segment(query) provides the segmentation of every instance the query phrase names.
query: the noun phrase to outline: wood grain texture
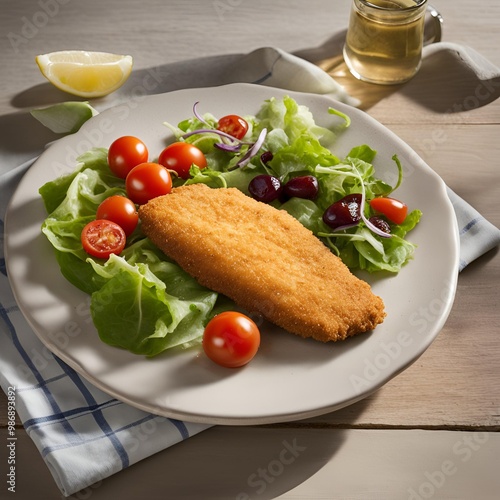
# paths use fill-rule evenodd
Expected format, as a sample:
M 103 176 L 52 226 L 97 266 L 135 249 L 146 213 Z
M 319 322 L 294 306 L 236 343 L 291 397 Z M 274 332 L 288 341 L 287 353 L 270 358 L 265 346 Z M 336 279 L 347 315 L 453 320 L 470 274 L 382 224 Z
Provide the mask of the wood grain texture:
M 350 76 L 336 54 L 328 51 L 330 38 L 346 27 L 350 3 L 319 0 L 300 2 L 255 0 L 251 2 L 227 0 L 210 2 L 173 0 L 146 0 L 139 6 L 134 0 L 96 0 L 55 2 L 57 9 L 29 33 L 26 23 L 43 20 L 40 3 L 29 0 L 3 0 L 0 21 L 0 147 L 27 159 L 50 137 L 41 128 L 37 138 L 14 138 L 8 133 L 13 123 L 21 126 L 28 110 L 38 103 L 32 98 L 45 82 L 34 63 L 34 55 L 62 49 L 76 48 L 133 54 L 136 70 L 175 61 L 222 54 L 246 52 L 267 45 L 314 54 L 317 63 L 362 101 L 362 108 L 405 140 L 453 189 L 496 226 L 500 226 L 500 180 L 499 176 L 500 140 L 500 99 L 469 110 L 471 85 L 451 70 L 436 73 L 427 61 L 418 76 L 406 86 L 388 89 L 360 83 Z M 448 321 L 434 343 L 413 365 L 365 400 L 331 414 L 298 422 L 261 428 L 214 428 L 180 446 L 159 454 L 108 480 L 79 498 L 132 498 L 138 494 L 152 498 L 166 491 L 162 482 L 166 468 L 177 470 L 168 491 L 174 498 L 196 498 L 202 490 L 205 498 L 235 498 L 253 471 L 268 464 L 284 439 L 302 436 L 317 451 L 308 462 L 276 482 L 277 489 L 269 489 L 258 498 L 303 498 L 327 498 L 326 479 L 317 471 L 334 471 L 335 455 L 344 446 L 356 453 L 371 450 L 374 465 L 381 456 L 381 447 L 394 456 L 406 456 L 405 444 L 413 443 L 413 429 L 431 429 L 422 435 L 422 443 L 430 444 L 436 430 L 489 430 L 487 437 L 500 430 L 500 381 L 498 374 L 500 355 L 499 299 L 500 259 L 495 249 L 468 266 L 460 275 L 455 302 Z M 500 3 L 490 0 L 432 0 L 445 17 L 444 40 L 470 46 L 499 67 Z M 18 422 L 20 499 L 39 498 L 60 498 L 40 455 Z M 364 432 L 394 432 L 399 439 L 379 440 L 380 446 L 371 448 L 360 441 L 352 442 L 353 430 Z M 392 463 L 389 470 L 406 485 L 416 484 L 414 473 Z M 443 433 L 441 462 L 450 457 L 450 448 L 462 433 Z M 0 440 L 5 443 L 7 415 L 6 397 L 0 392 Z M 223 492 L 215 484 L 223 477 L 221 466 L 240 473 Z M 236 463 L 243 447 L 250 458 L 253 469 Z M 499 447 L 496 441 L 483 460 L 492 460 Z M 459 471 L 477 474 L 472 461 Z M 464 106 L 462 111 L 449 112 L 454 104 Z M 482 495 L 479 485 L 474 498 L 493 498 Z M 365 498 L 360 490 L 351 494 L 357 499 Z M 203 469 L 193 476 L 191 464 Z M 370 484 L 360 482 L 363 488 L 370 492 Z M 6 461 L 1 455 L 0 468 Z
M 107 500 L 111 498 L 129 499 L 230 500 L 249 498 L 291 500 L 328 500 L 337 499 L 374 500 L 399 500 L 410 497 L 411 490 L 418 491 L 432 473 L 440 488 L 435 487 L 436 498 L 459 500 L 495 499 L 499 484 L 495 456 L 500 444 L 500 434 L 411 430 L 386 431 L 381 430 L 311 429 L 288 429 L 214 427 L 185 442 L 179 444 L 68 497 L 72 500 Z M 38 453 L 30 439 L 22 434 L 17 441 L 18 464 L 18 482 L 14 498 L 25 500 L 62 500 L 48 469 L 42 461 L 27 460 L 30 455 Z M 410 455 L 413 468 L 401 473 L 401 462 L 408 462 Z M 0 440 L 5 441 L 6 432 L 0 429 Z M 447 475 L 439 476 L 444 464 Z M 427 493 L 431 489 L 423 487 L 422 492 Z
M 494 250 L 464 272 L 460 278 L 456 302 L 447 324 L 435 343 L 412 367 L 365 401 L 351 407 L 312 421 L 331 425 L 433 427 L 438 426 L 495 427 L 499 425 L 500 394 L 496 366 L 500 351 L 496 288 L 500 273 L 499 260 Z M 437 89 L 454 79 L 460 95 L 460 82 L 456 75 L 441 74 L 431 83 L 425 80 L 419 84 L 420 75 L 405 88 L 396 91 L 358 82 L 338 66 L 331 72 L 354 95 L 369 97 L 364 106 L 368 112 L 402 138 L 455 190 L 495 225 L 500 226 L 498 171 L 494 159 L 500 157 L 500 99 L 474 110 L 457 113 L 441 113 L 420 104 L 431 84 Z M 200 35 L 188 21 L 189 16 L 180 1 L 169 4 L 169 18 L 163 28 L 169 33 L 174 21 L 187 28 L 175 40 L 175 50 L 162 39 L 162 29 L 158 16 L 164 4 L 158 0 L 148 2 L 148 14 L 132 23 L 133 3 L 123 2 L 119 25 L 103 29 L 113 11 L 110 3 L 90 2 L 61 5 L 58 14 L 22 46 L 2 51 L 3 65 L 18 69 L 6 72 L 0 88 L 0 117 L 15 111 L 16 94 L 20 91 L 19 80 L 25 89 L 38 83 L 41 77 L 33 66 L 31 55 L 70 46 L 79 46 L 91 40 L 90 47 L 123 52 L 133 46 L 139 66 L 191 57 L 194 49 L 185 44 L 190 35 L 195 41 Z M 446 37 L 454 41 L 466 43 L 500 64 L 499 56 L 490 43 L 500 18 L 490 14 L 489 8 L 474 9 L 466 1 L 454 2 L 452 10 L 449 1 L 434 2 L 446 15 Z M 280 45 L 290 50 L 317 46 L 330 32 L 332 25 L 326 17 L 346 19 L 345 8 L 327 6 L 317 0 L 310 7 L 319 10 L 322 5 L 325 13 L 308 35 L 289 37 L 289 23 L 301 13 L 301 6 L 290 6 L 281 23 L 275 21 L 284 10 L 284 2 L 270 3 L 265 16 L 257 9 L 252 13 L 254 30 L 280 38 Z M 203 4 L 205 23 L 213 30 L 222 23 L 226 28 L 225 37 L 234 41 L 229 47 L 214 38 L 196 48 L 197 55 L 252 49 L 238 15 L 249 14 L 247 5 L 242 4 L 217 13 L 212 5 Z M 10 2 L 6 17 L 2 18 L 2 32 L 13 33 L 21 20 L 37 12 L 26 2 Z M 0 397 L 0 426 L 6 422 L 6 402 L 3 393 Z M 135 39 L 141 27 L 149 26 L 147 38 Z M 149 51 L 151 45 L 164 47 L 161 54 Z M 75 16 L 84 22 L 75 28 Z M 494 14 L 500 7 L 494 3 L 491 8 Z M 98 9 L 100 16 L 91 15 Z M 251 44 L 261 44 L 252 38 Z M 105 44 L 100 37 L 107 37 Z

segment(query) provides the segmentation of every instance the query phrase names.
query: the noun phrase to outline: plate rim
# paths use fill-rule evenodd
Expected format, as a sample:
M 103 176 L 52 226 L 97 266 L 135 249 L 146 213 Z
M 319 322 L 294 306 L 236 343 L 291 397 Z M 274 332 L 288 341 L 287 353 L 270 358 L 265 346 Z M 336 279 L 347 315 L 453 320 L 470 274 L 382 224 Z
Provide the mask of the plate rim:
M 129 398 L 104 384 L 75 361 L 68 357 L 66 353 L 40 333 L 35 322 L 25 307 L 10 264 L 9 229 L 11 222 L 11 205 L 24 187 L 23 181 L 28 177 L 24 175 L 16 189 L 8 204 L 5 219 L 5 258 L 10 283 L 16 301 L 24 317 L 40 341 L 52 352 L 59 357 L 79 374 L 102 391 L 121 401 L 148 412 L 196 423 L 234 425 L 246 425 L 276 423 L 303 419 L 328 413 L 350 405 L 370 395 L 411 365 L 428 349 L 443 327 L 452 308 L 458 280 L 459 247 L 458 226 L 452 205 L 446 193 L 446 185 L 441 177 L 425 163 L 415 151 L 392 131 L 364 111 L 339 102 L 329 96 L 271 88 L 253 84 L 238 83 L 212 87 L 192 88 L 144 97 L 147 101 L 159 100 L 186 92 L 206 92 L 212 89 L 252 91 L 258 89 L 258 93 L 266 91 L 270 94 L 289 95 L 297 99 L 301 97 L 314 99 L 323 98 L 336 107 L 347 110 L 350 116 L 356 115 L 376 128 L 383 131 L 385 136 L 397 142 L 399 148 L 406 150 L 407 154 L 419 160 L 418 168 L 423 168 L 426 174 L 432 176 L 452 214 L 454 243 L 451 259 L 457 272 L 450 276 L 450 292 L 445 308 L 432 329 L 433 333 L 428 335 L 426 342 L 419 344 L 419 348 L 405 363 L 398 365 L 398 369 L 389 372 L 375 383 L 371 385 L 369 390 L 333 404 L 297 412 L 266 415 L 255 417 L 225 417 L 221 415 L 198 415 L 187 412 L 155 407 Z M 100 119 L 111 113 L 114 106 L 104 111 L 84 124 L 80 130 L 84 130 Z M 66 143 L 70 143 L 76 134 L 59 139 L 56 143 L 62 148 Z M 49 153 L 51 146 L 41 154 L 30 168 L 28 172 Z

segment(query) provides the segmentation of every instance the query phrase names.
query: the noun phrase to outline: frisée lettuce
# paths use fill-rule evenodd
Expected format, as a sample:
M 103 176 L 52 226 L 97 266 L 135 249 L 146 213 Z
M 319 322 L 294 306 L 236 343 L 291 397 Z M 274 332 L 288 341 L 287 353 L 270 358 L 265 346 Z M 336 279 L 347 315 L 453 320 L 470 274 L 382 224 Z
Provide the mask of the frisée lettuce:
M 281 99 L 271 98 L 265 102 L 256 116 L 244 116 L 250 126 L 246 138 L 248 145 L 235 152 L 218 150 L 214 145 L 222 140 L 219 135 L 207 131 L 207 127 L 217 128 L 217 119 L 209 113 L 202 115 L 198 114 L 176 126 L 166 123 L 178 139 L 194 144 L 202 150 L 207 158 L 207 167 L 203 169 L 193 166 L 191 170 L 191 178 L 181 183 L 204 183 L 212 187 L 235 187 L 248 194 L 248 186 L 252 178 L 260 174 L 270 174 L 280 179 L 283 184 L 294 176 L 313 175 L 318 179 L 319 191 L 317 199 L 309 200 L 295 197 L 283 202 L 277 201 L 271 202 L 276 208 L 285 210 L 307 227 L 339 256 L 349 268 L 366 270 L 370 272 L 385 271 L 396 273 L 413 257 L 416 246 L 405 239 L 406 234 L 416 226 L 422 214 L 418 209 L 413 210 L 401 225 L 390 223 L 391 237 L 383 237 L 369 230 L 363 221 L 353 228 L 333 232 L 322 220 L 322 214 L 333 203 L 350 194 L 364 192 L 364 218 L 374 215 L 368 202 L 376 196 L 388 196 L 400 186 L 403 178 L 403 169 L 397 156 L 393 157 L 392 167 L 397 174 L 397 181 L 393 187 L 375 176 L 374 160 L 377 152 L 367 145 L 354 146 L 345 158 L 339 158 L 331 151 L 337 134 L 350 125 L 349 117 L 333 109 L 327 111 L 342 118 L 335 131 L 317 125 L 309 109 L 299 104 L 291 97 Z M 237 162 L 264 129 L 267 133 L 262 150 L 272 152 L 272 159 L 264 164 L 258 154 L 243 167 L 236 168 Z
M 371 231 L 363 221 L 353 227 L 335 232 L 323 222 L 322 215 L 329 206 L 346 195 L 362 192 L 366 202 L 377 196 L 387 196 L 401 184 L 403 170 L 396 156 L 393 165 L 398 179 L 394 187 L 377 178 L 373 164 L 376 152 L 367 145 L 355 146 L 345 158 L 338 158 L 331 150 L 337 136 L 349 123 L 349 117 L 330 108 L 329 113 L 339 116 L 339 125 L 333 130 L 317 125 L 309 109 L 289 97 L 265 101 L 256 116 L 243 116 L 249 125 L 246 135 L 237 146 L 217 132 L 217 118 L 209 113 L 197 114 L 177 124 L 167 124 L 177 139 L 195 144 L 206 156 L 208 166 L 202 169 L 192 165 L 189 179 L 174 179 L 175 185 L 202 183 L 214 188 L 235 187 L 247 194 L 250 181 L 258 174 L 272 174 L 284 182 L 297 175 L 313 175 L 318 179 L 319 193 L 315 200 L 296 198 L 272 202 L 277 209 L 285 210 L 315 234 L 352 269 L 397 272 L 412 258 L 415 246 L 404 238 L 419 221 L 421 213 L 418 209 L 411 212 L 402 224 L 391 224 L 391 237 L 383 237 Z M 95 218 L 98 206 L 104 199 L 117 194 L 126 195 L 125 182 L 112 174 L 107 161 L 107 148 L 95 148 L 78 157 L 78 166 L 72 173 L 45 184 L 40 190 L 48 215 L 42 225 L 42 231 L 53 247 L 62 273 L 69 282 L 91 296 L 91 315 L 102 342 L 150 357 L 175 347 L 188 347 L 200 342 L 207 322 L 219 311 L 237 308 L 230 300 L 202 286 L 152 244 L 139 227 L 127 239 L 127 246 L 119 256 L 113 254 L 106 260 L 93 259 L 83 250 L 80 238 L 83 227 Z M 364 203 L 364 216 L 372 215 L 369 203 Z M 263 152 L 271 153 L 269 161 L 260 159 Z

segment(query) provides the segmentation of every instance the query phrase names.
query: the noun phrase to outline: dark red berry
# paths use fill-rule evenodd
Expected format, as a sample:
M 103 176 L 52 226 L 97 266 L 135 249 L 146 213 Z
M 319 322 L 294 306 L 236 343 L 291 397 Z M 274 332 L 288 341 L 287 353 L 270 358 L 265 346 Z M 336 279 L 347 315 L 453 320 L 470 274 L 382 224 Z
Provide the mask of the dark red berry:
M 262 153 L 260 157 L 262 163 L 266 164 L 272 160 L 273 158 L 273 154 L 271 151 L 267 151 L 263 153 Z
M 253 178 L 249 184 L 248 189 L 252 197 L 258 201 L 269 203 L 279 198 L 283 189 L 282 185 L 279 179 L 273 176 L 262 174 Z
M 385 220 L 380 217 L 376 216 L 369 217 L 369 221 L 376 227 L 380 230 L 388 234 L 392 233 L 391 232 L 391 229 L 389 223 Z
M 348 195 L 334 203 L 327 208 L 323 215 L 323 221 L 329 226 L 334 229 L 336 229 L 340 227 L 356 225 L 361 219 L 360 209 L 361 199 L 362 199 L 361 194 L 357 194 Z
M 284 192 L 286 196 L 290 198 L 295 197 L 307 199 L 315 199 L 318 194 L 319 186 L 316 177 L 308 175 L 291 178 L 285 185 L 284 188 Z

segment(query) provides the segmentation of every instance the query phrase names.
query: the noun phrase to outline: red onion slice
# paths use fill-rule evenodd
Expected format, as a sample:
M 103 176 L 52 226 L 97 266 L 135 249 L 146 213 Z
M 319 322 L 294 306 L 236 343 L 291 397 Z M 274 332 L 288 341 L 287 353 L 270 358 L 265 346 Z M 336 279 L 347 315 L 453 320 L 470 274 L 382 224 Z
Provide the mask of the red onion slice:
M 233 142 L 239 141 L 229 134 L 226 133 L 216 129 L 198 129 L 193 131 L 192 131 L 182 135 L 182 138 L 185 139 L 193 135 L 201 134 L 206 133 L 210 133 L 218 135 L 224 138 L 229 139 Z
M 193 113 L 196 118 L 202 123 L 208 127 L 210 126 L 197 111 L 197 106 L 199 103 L 199 101 L 196 101 L 193 106 Z
M 260 133 L 258 138 L 251 148 L 247 151 L 243 157 L 237 164 L 237 166 L 242 167 L 249 163 L 254 156 L 258 153 L 264 142 L 267 135 L 267 130 L 265 127 Z

